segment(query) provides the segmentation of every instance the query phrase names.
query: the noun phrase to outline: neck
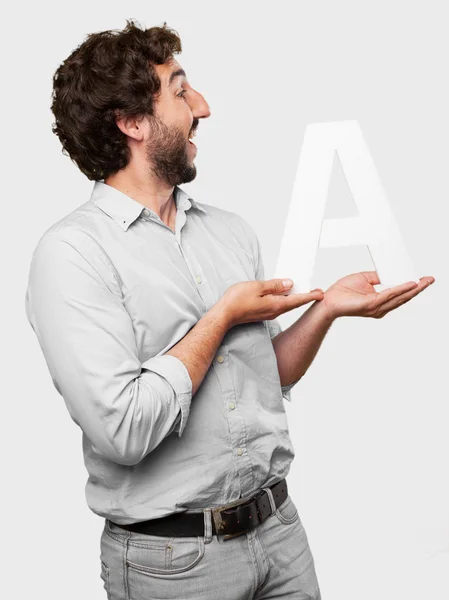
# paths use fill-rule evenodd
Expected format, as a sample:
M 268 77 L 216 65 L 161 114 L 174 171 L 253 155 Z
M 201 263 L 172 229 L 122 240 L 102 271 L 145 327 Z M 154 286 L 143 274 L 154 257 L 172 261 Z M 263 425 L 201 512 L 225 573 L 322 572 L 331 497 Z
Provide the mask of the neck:
M 154 212 L 166 223 L 171 222 L 176 212 L 176 205 L 174 199 L 174 186 L 168 186 L 158 182 L 149 181 L 142 178 L 134 177 L 130 177 L 122 170 L 104 180 L 104 183 L 111 186 L 135 200 Z

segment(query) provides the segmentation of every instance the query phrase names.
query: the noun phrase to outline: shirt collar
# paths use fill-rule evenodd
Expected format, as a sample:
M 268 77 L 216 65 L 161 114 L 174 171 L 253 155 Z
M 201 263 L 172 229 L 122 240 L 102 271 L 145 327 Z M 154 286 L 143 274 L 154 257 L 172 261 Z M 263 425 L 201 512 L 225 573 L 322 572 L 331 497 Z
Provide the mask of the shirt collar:
M 119 224 L 124 231 L 137 219 L 145 208 L 145 206 L 132 198 L 101 180 L 102 181 L 95 181 L 91 195 L 90 200 Z M 183 190 L 178 186 L 174 186 L 174 193 L 175 202 L 178 209 L 185 211 L 192 207 L 207 214 L 207 211 L 201 206 Z

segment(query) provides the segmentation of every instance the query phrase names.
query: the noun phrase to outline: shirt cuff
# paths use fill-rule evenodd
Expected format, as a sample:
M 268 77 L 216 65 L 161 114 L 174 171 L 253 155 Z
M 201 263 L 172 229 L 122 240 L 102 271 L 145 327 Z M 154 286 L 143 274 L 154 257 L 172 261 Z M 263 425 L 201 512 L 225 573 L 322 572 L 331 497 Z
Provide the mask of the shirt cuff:
M 159 356 L 153 357 L 142 363 L 142 368 L 155 372 L 165 378 L 171 385 L 175 393 L 175 401 L 180 408 L 181 413 L 178 436 L 181 437 L 189 415 L 192 396 L 192 381 L 186 367 L 182 361 L 173 355 L 166 354 Z M 171 431 L 178 431 L 179 414 Z
M 282 396 L 283 394 L 284 399 L 290 402 L 291 402 L 291 390 L 293 387 L 302 378 L 298 378 L 297 380 L 290 384 L 286 386 L 281 386 Z

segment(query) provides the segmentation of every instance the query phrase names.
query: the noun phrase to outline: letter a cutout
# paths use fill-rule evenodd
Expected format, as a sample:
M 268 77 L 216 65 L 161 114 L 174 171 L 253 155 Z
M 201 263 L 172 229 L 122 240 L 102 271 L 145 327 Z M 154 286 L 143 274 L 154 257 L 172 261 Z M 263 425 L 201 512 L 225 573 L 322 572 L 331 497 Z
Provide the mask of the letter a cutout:
M 335 247 L 367 245 L 382 286 L 389 287 L 408 281 L 419 281 L 406 249 L 383 187 L 357 121 L 346 121 L 309 124 L 306 129 L 291 200 L 274 277 L 291 277 L 295 283 L 288 293 L 304 293 L 310 291 L 318 247 Z M 355 217 L 324 219 L 327 196 L 332 170 L 334 152 L 337 152 L 347 182 L 359 214 Z

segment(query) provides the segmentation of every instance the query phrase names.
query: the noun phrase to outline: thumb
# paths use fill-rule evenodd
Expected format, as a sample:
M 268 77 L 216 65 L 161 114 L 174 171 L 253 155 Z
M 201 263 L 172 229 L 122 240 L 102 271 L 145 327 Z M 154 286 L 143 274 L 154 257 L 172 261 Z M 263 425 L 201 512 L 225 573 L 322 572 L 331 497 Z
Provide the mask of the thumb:
M 265 294 L 272 293 L 280 293 L 285 291 L 291 288 L 294 282 L 290 279 L 283 279 L 277 278 L 275 279 L 268 280 L 264 282 L 264 288 L 263 290 Z

